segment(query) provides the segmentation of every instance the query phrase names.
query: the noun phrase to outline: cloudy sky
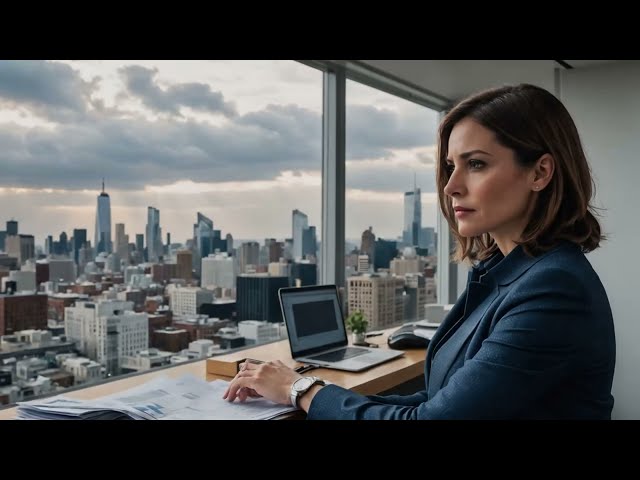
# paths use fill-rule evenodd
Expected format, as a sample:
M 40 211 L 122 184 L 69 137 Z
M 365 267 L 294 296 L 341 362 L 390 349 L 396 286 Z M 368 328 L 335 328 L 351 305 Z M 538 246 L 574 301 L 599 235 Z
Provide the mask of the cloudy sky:
M 310 223 L 320 231 L 322 72 L 293 61 L 226 61 L 0 61 L 0 229 L 12 217 L 20 222 L 20 232 L 36 235 L 36 245 L 42 245 L 47 234 L 72 233 L 73 228 L 86 228 L 93 242 L 96 200 L 104 176 L 112 207 L 112 223 L 124 223 L 131 242 L 135 233 L 144 233 L 147 205 L 160 209 L 162 233 L 171 232 L 173 242 L 184 242 L 191 234 L 197 210 L 213 219 L 215 227 L 240 239 L 291 236 L 291 210 L 297 208 L 308 214 Z M 412 189 L 414 173 L 423 192 L 423 225 L 435 225 L 434 150 L 438 113 L 349 81 L 347 89 L 347 238 L 357 238 L 370 225 L 378 236 L 395 239 L 403 228 L 403 191 Z

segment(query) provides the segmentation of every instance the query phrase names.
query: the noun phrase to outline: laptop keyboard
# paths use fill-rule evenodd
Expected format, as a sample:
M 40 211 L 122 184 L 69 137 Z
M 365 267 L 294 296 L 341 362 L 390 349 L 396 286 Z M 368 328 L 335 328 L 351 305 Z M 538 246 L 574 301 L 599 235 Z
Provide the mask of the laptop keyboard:
M 369 353 L 369 350 L 358 348 L 347 347 L 342 349 L 310 357 L 307 359 L 313 360 L 331 362 L 335 362 L 351 358 L 368 353 Z

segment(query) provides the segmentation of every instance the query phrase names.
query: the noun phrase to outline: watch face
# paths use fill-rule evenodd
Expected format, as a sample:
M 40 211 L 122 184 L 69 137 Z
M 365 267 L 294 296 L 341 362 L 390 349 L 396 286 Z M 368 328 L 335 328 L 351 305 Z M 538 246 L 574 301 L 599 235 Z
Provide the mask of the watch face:
M 306 391 L 311 385 L 313 381 L 311 378 L 307 377 L 303 377 L 303 378 L 297 380 L 294 384 L 294 389 L 298 391 Z

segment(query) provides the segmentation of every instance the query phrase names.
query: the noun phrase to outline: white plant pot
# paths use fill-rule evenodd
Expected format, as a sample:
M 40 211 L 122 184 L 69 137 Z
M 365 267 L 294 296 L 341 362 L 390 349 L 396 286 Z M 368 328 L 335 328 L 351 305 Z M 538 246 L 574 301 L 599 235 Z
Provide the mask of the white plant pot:
M 354 344 L 357 343 L 364 343 L 365 341 L 365 334 L 364 332 L 362 333 L 352 333 L 352 341 Z

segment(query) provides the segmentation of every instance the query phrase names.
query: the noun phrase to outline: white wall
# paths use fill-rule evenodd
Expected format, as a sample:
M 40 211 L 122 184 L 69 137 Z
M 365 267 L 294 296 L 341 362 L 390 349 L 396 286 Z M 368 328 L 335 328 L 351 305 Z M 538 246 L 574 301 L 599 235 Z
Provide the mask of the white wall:
M 612 308 L 616 330 L 617 356 L 613 390 L 615 401 L 613 419 L 640 419 L 640 326 L 638 307 L 634 300 L 639 297 L 636 288 L 640 264 L 638 257 L 638 241 L 640 230 L 640 62 L 623 62 L 587 68 L 563 71 L 561 85 L 561 97 L 577 124 L 596 182 L 596 206 L 604 207 L 602 222 L 604 233 L 610 237 L 600 248 L 587 256 L 598 273 L 607 291 Z

